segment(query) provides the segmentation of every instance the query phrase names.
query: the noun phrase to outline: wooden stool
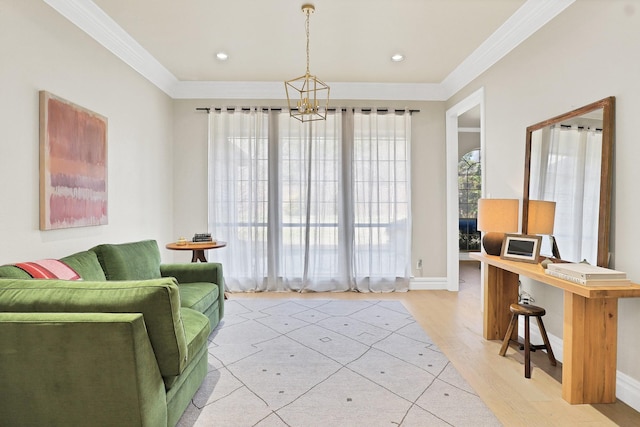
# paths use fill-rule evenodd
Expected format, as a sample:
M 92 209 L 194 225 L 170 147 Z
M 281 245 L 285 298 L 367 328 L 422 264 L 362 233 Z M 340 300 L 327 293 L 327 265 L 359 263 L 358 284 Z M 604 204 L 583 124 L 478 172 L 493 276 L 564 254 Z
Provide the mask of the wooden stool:
M 516 340 L 510 339 L 517 324 L 518 315 L 524 316 L 525 320 L 524 326 L 525 332 L 524 342 L 525 370 L 525 378 L 531 378 L 530 351 L 534 351 L 538 349 L 546 349 L 548 357 L 552 366 L 556 366 L 556 360 L 553 354 L 542 319 L 546 312 L 543 308 L 527 304 L 514 303 L 510 305 L 510 309 L 512 316 L 501 348 L 499 354 L 504 357 L 510 341 L 514 341 L 520 343 Z M 531 316 L 536 317 L 538 324 L 545 345 L 531 345 L 530 340 L 530 326 L 529 319 Z

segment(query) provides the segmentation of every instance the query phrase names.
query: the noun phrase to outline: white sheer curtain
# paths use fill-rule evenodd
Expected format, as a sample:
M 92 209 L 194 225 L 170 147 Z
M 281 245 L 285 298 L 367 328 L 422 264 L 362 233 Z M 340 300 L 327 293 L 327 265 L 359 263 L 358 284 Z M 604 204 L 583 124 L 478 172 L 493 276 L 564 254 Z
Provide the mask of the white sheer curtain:
M 278 278 L 291 290 L 328 291 L 348 291 L 351 286 L 344 261 L 345 247 L 348 236 L 340 216 L 341 200 L 345 186 L 342 175 L 341 134 L 341 113 L 328 113 L 327 120 L 304 123 L 291 119 L 288 112 L 278 115 L 278 139 L 275 144 L 278 148 L 278 158 L 273 161 L 279 168 L 277 175 L 272 178 L 279 180 L 278 195 L 273 200 L 279 208 L 279 220 L 273 217 L 272 222 L 278 223 L 279 234 L 276 238 Z
M 410 116 L 407 112 L 403 114 L 367 112 L 357 110 L 354 115 L 353 160 L 352 164 L 354 224 L 354 275 L 358 290 L 387 291 L 398 289 L 408 290 L 408 279 L 410 275 L 411 213 L 410 196 Z
M 209 116 L 209 230 L 215 238 L 226 241 L 228 249 L 217 250 L 216 257 L 224 262 L 226 284 L 229 289 L 243 291 L 261 289 L 266 285 L 268 269 L 268 234 L 267 221 L 269 208 L 268 203 L 269 179 L 269 113 L 254 108 L 249 110 L 211 110 Z
M 554 231 L 562 259 L 578 261 L 584 259 L 595 261 L 597 257 L 598 236 L 597 227 L 599 215 L 600 169 L 602 150 L 602 134 L 600 130 L 579 127 L 556 126 L 539 132 L 534 132 L 533 137 L 537 139 L 531 146 L 540 148 L 531 154 L 531 177 L 538 176 L 539 180 L 531 180 L 530 199 L 556 201 L 556 210 Z
M 410 114 L 382 114 L 358 111 L 328 113 L 326 121 L 303 123 L 291 119 L 286 111 L 268 111 L 254 108 L 242 110 L 211 110 L 209 140 L 209 229 L 215 237 L 228 242 L 227 247 L 215 253 L 224 266 L 227 286 L 230 291 L 345 291 L 349 290 L 372 291 L 407 290 L 410 270 L 410 199 L 409 176 Z

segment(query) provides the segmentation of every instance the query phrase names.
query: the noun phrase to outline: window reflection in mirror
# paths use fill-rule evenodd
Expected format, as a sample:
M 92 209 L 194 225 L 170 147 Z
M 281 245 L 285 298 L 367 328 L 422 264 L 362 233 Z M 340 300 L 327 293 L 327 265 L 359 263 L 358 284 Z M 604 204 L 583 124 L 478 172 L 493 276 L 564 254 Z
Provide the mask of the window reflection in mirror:
M 600 180 L 600 167 L 602 156 L 602 109 L 597 111 L 599 118 L 589 118 L 582 116 L 532 132 L 529 195 L 530 200 L 556 201 L 554 228 L 554 236 L 562 257 L 566 260 L 575 261 L 587 260 L 595 265 L 597 258 L 597 251 Z M 544 255 L 551 255 L 551 243 L 546 235 L 542 249 Z
M 527 157 L 525 165 L 525 182 L 523 212 L 523 232 L 526 232 L 528 200 L 556 201 L 554 235 L 562 260 L 577 262 L 585 260 L 592 264 L 608 266 L 611 172 L 613 133 L 613 98 L 610 97 L 566 114 L 527 128 Z M 545 256 L 551 254 L 551 242 L 548 236 L 543 236 L 542 252 Z

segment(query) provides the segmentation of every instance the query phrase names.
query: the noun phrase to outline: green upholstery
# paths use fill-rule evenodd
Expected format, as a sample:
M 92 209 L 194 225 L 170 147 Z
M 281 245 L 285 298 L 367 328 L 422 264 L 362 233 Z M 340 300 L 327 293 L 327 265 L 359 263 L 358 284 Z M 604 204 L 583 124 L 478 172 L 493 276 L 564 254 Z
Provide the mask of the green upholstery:
M 211 332 L 210 325 L 207 318 L 202 313 L 186 308 L 182 308 L 181 313 L 185 326 L 185 332 L 188 350 L 188 363 L 194 358 L 199 349 L 207 347 L 207 339 Z
M 105 244 L 59 259 L 78 273 L 82 281 L 34 280 L 23 270 L 13 265 L 0 266 L 0 386 L 0 426 L 40 425 L 55 426 L 87 425 L 140 426 L 175 426 L 203 381 L 208 371 L 208 337 L 224 315 L 224 279 L 221 265 L 216 263 L 160 264 L 160 253 L 156 240 L 146 240 L 123 244 Z
M 156 240 L 146 240 L 144 241 L 120 244 L 102 244 L 91 249 L 96 254 L 101 265 L 108 280 L 138 280 L 160 278 L 160 254 Z
M 212 305 L 216 304 L 219 297 L 219 291 L 217 286 L 211 283 L 196 282 L 194 283 L 188 283 L 180 284 L 180 288 L 181 306 L 193 309 L 202 312 Z
M 84 251 L 59 259 L 73 269 L 84 280 L 101 281 L 105 281 L 106 277 L 101 265 L 98 260 L 96 253 L 92 251 Z
M 142 314 L 130 313 L 0 313 L 0 383 L 3 389 L 0 405 L 0 426 L 35 426 L 42 425 L 63 427 L 88 425 L 115 426 L 166 426 L 168 418 L 164 387 L 146 331 Z
M 59 259 L 78 273 L 83 280 L 106 280 L 104 272 L 98 260 L 95 252 L 89 251 L 84 251 Z M 14 265 L 2 265 L 0 268 L 0 278 L 19 278 L 30 279 L 31 277 L 28 273 Z
M 217 284 L 219 286 L 223 286 L 224 282 L 222 266 L 220 263 L 189 263 L 187 264 L 164 264 L 160 265 L 160 269 L 162 277 L 175 277 L 179 283 L 202 282 L 208 282 Z
M 218 304 L 215 305 L 210 307 L 205 311 L 202 313 L 209 318 L 211 324 L 213 324 L 218 325 L 221 319 L 220 315 L 219 314 Z M 221 300 L 225 297 L 223 296 L 220 300 L 219 304 L 222 304 Z
M 182 318 L 180 314 L 180 303 L 178 289 L 172 278 L 142 281 L 102 282 L 54 280 L 34 280 L 0 279 L 0 311 L 9 312 L 107 312 L 142 313 L 161 373 L 165 376 L 179 375 L 187 362 L 187 343 Z
M 189 405 L 194 395 L 206 377 L 208 370 L 208 361 L 207 359 L 208 353 L 206 348 L 201 348 L 191 364 L 185 370 L 185 371 L 167 392 L 166 396 L 168 417 L 167 426 L 175 426 L 185 410 Z
M 191 364 L 201 348 L 207 348 L 207 339 L 211 331 L 209 321 L 207 317 L 201 313 L 187 308 L 181 308 L 181 315 L 184 320 L 186 340 L 188 349 L 187 353 L 188 357 L 186 365 Z M 179 376 L 164 376 L 165 389 L 169 390 L 173 387 L 179 378 Z
M 28 273 L 21 269 L 13 265 L 2 265 L 0 268 L 0 277 L 29 279 L 32 277 Z
M 198 289 L 183 289 L 182 285 L 198 283 L 213 283 L 218 287 L 216 297 L 218 304 L 218 311 L 217 318 L 222 319 L 224 315 L 224 280 L 222 263 L 191 263 L 189 264 L 161 264 L 160 269 L 162 277 L 175 277 L 180 285 L 181 296 L 183 299 L 183 306 L 193 308 L 197 305 L 198 298 L 204 298 L 205 293 L 203 287 L 199 285 L 194 285 Z M 212 329 L 219 321 L 214 321 L 212 316 L 209 316 L 212 321 Z M 202 304 L 200 304 L 198 310 L 204 313 L 202 309 Z M 200 292 L 200 297 L 197 296 Z

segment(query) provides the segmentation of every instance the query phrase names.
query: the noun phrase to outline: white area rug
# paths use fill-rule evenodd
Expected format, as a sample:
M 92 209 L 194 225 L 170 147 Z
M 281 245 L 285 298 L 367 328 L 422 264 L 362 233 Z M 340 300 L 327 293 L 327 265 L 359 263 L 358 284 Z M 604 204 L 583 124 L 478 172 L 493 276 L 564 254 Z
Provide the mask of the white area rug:
M 381 426 L 497 426 L 502 425 L 415 321 L 399 301 L 366 301 L 275 299 L 231 299 L 226 302 L 224 322 L 210 337 L 209 354 L 210 372 L 179 423 L 179 427 L 196 426 L 246 427 Z

